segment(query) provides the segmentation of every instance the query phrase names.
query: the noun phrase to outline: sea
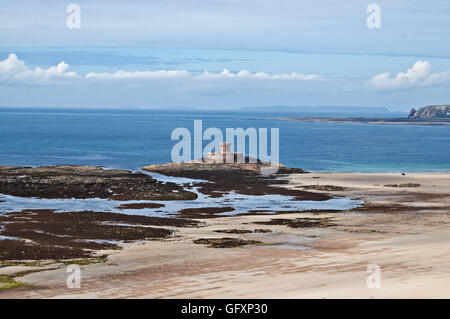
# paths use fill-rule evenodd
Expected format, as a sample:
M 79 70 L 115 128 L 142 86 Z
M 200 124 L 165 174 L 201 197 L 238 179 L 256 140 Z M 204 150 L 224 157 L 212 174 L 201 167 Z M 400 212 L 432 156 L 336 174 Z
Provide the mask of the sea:
M 285 165 L 312 171 L 355 172 L 417 172 L 450 171 L 450 126 L 402 125 L 377 125 L 354 123 L 320 123 L 287 121 L 282 118 L 318 115 L 299 112 L 281 112 L 261 109 L 220 111 L 183 109 L 177 110 L 97 109 L 6 108 L 0 108 L 0 165 L 25 166 L 57 165 L 64 164 L 93 165 L 111 168 L 138 170 L 145 165 L 171 162 L 171 150 L 178 141 L 170 138 L 175 128 L 186 128 L 193 132 L 194 120 L 202 120 L 203 129 L 218 128 L 225 133 L 225 128 L 256 128 L 279 129 L 279 162 Z

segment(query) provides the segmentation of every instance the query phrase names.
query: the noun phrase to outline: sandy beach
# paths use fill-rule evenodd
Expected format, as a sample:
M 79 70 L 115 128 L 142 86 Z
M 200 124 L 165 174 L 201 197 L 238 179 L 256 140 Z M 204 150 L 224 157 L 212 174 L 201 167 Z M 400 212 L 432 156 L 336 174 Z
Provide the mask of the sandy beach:
M 107 262 L 82 265 L 82 284 L 80 289 L 69 289 L 66 285 L 67 274 L 65 265 L 50 262 L 39 267 L 21 266 L 4 267 L 0 269 L 2 275 L 20 274 L 16 279 L 27 284 L 21 287 L 0 292 L 0 298 L 450 298 L 450 173 L 398 174 L 319 173 L 288 175 L 289 183 L 281 187 L 292 188 L 334 186 L 338 191 L 316 191 L 340 195 L 348 195 L 362 199 L 367 205 L 363 208 L 341 213 L 328 212 L 318 213 L 290 213 L 274 215 L 249 215 L 201 219 L 202 228 L 175 228 L 176 236 L 167 239 L 125 243 L 122 250 L 104 251 L 109 254 Z M 234 248 L 212 248 L 193 242 L 200 238 L 220 238 L 224 237 L 251 240 L 261 243 Z M 368 276 L 367 267 L 372 264 L 379 265 L 381 272 L 381 288 L 368 288 L 366 281 Z M 317 226 L 297 227 L 288 221 L 305 220 L 327 220 L 326 227 Z M 219 233 L 238 229 L 241 233 Z M 414 186 L 395 187 L 394 184 Z

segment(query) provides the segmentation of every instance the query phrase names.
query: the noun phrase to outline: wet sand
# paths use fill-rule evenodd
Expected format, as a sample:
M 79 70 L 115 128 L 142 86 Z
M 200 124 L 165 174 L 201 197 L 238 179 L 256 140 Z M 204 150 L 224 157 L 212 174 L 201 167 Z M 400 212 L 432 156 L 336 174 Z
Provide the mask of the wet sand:
M 18 288 L 0 291 L 0 298 L 183 298 L 420 298 L 450 298 L 450 173 L 408 174 L 356 174 L 310 173 L 288 175 L 287 182 L 275 186 L 293 190 L 302 190 L 306 185 L 309 192 L 326 195 L 351 196 L 365 200 L 365 207 L 346 212 L 292 212 L 275 215 L 251 214 L 229 217 L 199 218 L 202 227 L 165 227 L 175 235 L 162 239 L 137 241 L 122 244 L 123 250 L 99 250 L 98 255 L 108 255 L 106 261 L 82 266 L 82 286 L 79 290 L 66 288 L 66 264 L 56 262 L 43 265 L 17 265 L 0 268 L 0 275 L 22 274 L 15 279 L 29 284 Z M 366 286 L 368 264 L 377 264 L 381 269 L 381 288 L 370 289 Z M 217 239 L 216 243 L 248 243 L 244 245 L 211 248 L 208 239 Z M 395 184 L 421 184 L 413 187 L 383 186 Z

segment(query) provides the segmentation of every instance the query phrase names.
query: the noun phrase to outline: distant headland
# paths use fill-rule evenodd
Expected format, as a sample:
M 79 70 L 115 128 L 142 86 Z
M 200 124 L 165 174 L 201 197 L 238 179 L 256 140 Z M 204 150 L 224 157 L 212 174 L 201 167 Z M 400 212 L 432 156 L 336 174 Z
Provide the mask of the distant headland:
M 407 118 L 414 119 L 450 119 L 450 105 L 429 105 L 431 106 L 427 106 L 420 108 L 421 109 L 417 110 L 414 108 L 412 108 Z

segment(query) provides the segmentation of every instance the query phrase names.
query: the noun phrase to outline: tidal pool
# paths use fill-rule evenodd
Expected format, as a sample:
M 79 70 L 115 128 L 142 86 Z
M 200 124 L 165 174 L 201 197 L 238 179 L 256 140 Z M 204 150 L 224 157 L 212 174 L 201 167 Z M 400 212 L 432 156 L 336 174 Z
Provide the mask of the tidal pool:
M 269 214 L 281 211 L 333 210 L 347 210 L 355 208 L 361 205 L 363 201 L 347 197 L 338 197 L 323 201 L 296 201 L 292 196 L 276 195 L 243 195 L 231 192 L 218 198 L 213 198 L 199 192 L 197 188 L 193 184 L 206 181 L 186 178 L 171 177 L 160 174 L 152 173 L 147 173 L 154 178 L 163 182 L 171 182 L 176 183 L 197 194 L 198 198 L 193 200 L 151 201 L 145 200 L 139 201 L 119 201 L 107 199 L 94 198 L 88 199 L 52 199 L 19 197 L 0 194 L 0 213 L 11 212 L 15 212 L 27 209 L 51 209 L 57 212 L 95 211 L 102 212 L 110 212 L 139 215 L 161 217 L 173 217 L 181 210 L 191 208 L 218 207 L 233 207 L 234 211 L 219 214 L 222 215 L 235 215 L 258 211 Z M 119 209 L 118 207 L 123 204 L 130 204 L 132 203 L 154 203 L 163 204 L 164 207 L 156 208 L 134 209 Z

